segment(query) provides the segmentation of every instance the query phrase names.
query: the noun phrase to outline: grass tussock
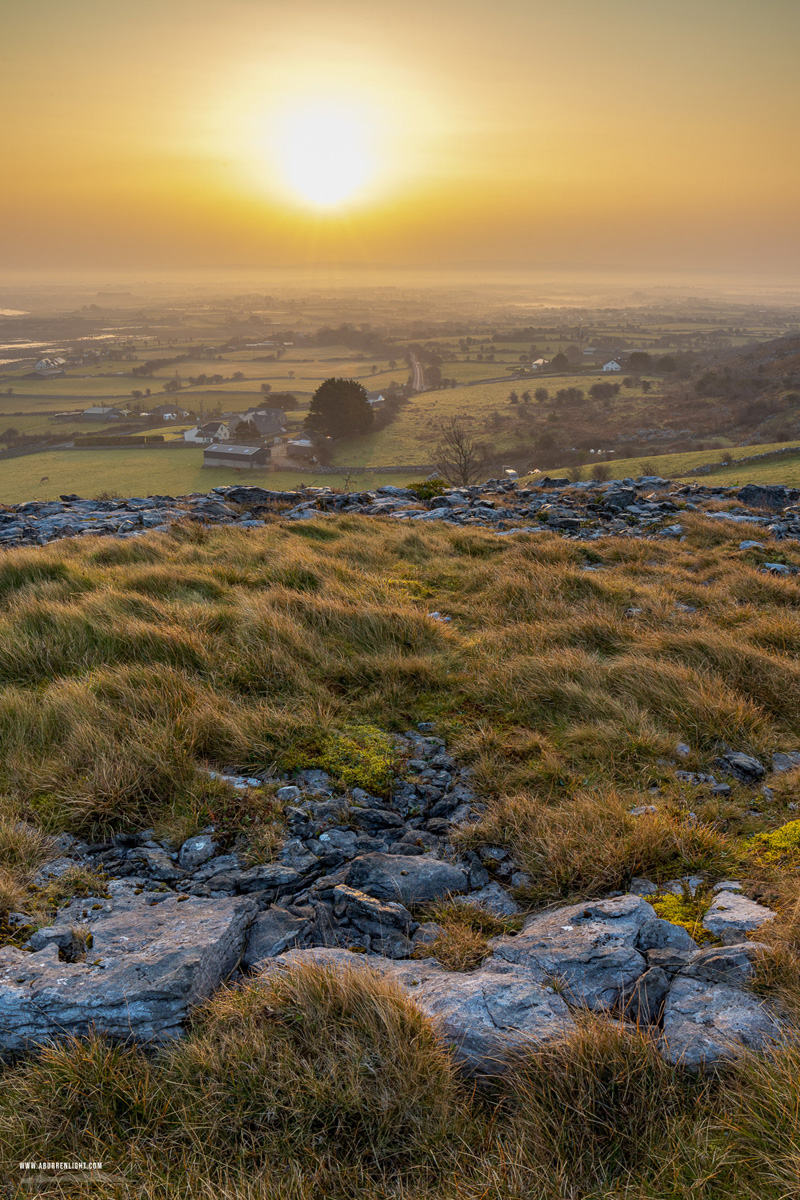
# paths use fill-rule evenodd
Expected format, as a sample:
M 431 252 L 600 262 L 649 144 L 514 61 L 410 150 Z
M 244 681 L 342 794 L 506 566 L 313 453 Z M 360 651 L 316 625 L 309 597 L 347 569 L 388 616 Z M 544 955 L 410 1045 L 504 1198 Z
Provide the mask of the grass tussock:
M 798 1164 L 800 1054 L 790 1046 L 776 1059 L 744 1055 L 719 1076 L 703 1080 L 664 1062 L 652 1040 L 636 1030 L 587 1017 L 569 1039 L 522 1055 L 508 1074 L 486 1089 L 476 1089 L 457 1073 L 432 1024 L 388 981 L 356 968 L 341 973 L 305 964 L 221 994 L 204 1007 L 185 1040 L 151 1055 L 93 1038 L 43 1050 L 38 1056 L 8 1067 L 0 1078 L 0 1148 L 4 1164 L 30 1159 L 103 1160 L 110 1183 L 72 1178 L 53 1185 L 54 1197 L 129 1196 L 160 1200 L 175 1196 L 240 1196 L 271 1200 L 480 1200 L 571 1200 L 606 1197 L 645 1200 L 782 1200 L 791 1195 Z M 18 1179 L 9 1173 L 9 1195 L 23 1195 Z
M 427 921 L 433 922 L 439 926 L 439 932 L 432 942 L 417 952 L 421 957 L 434 956 L 447 970 L 466 971 L 477 968 L 491 952 L 490 941 L 492 937 L 519 929 L 521 925 L 521 919 L 499 917 L 478 904 L 450 899 L 439 901 L 427 906 L 422 916 Z
M 634 817 L 629 809 L 640 799 L 605 789 L 600 792 L 582 791 L 557 804 L 535 803 L 525 793 L 497 803 L 481 827 L 480 834 L 485 840 L 509 845 L 521 867 L 532 879 L 527 893 L 532 901 L 549 903 L 626 889 L 632 876 L 645 876 L 657 882 L 702 870 L 721 877 L 735 866 L 737 852 L 731 842 L 719 831 L 661 807 Z

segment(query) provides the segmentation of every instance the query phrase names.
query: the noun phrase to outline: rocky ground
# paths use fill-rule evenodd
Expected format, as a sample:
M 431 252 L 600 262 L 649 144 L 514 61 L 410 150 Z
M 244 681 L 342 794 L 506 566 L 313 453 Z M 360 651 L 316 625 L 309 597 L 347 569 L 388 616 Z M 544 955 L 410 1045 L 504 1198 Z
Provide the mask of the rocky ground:
M 36 877 L 40 889 L 87 868 L 100 883 L 94 893 L 62 902 L 51 923 L 32 928 L 28 915 L 11 914 L 16 936 L 0 950 L 0 1047 L 6 1055 L 93 1029 L 117 1039 L 159 1044 L 179 1034 L 191 1008 L 224 982 L 300 959 L 376 970 L 393 978 L 435 1022 L 470 1071 L 496 1070 L 513 1048 L 552 1041 L 571 1029 L 581 1008 L 651 1028 L 665 1057 L 694 1069 L 710 1066 L 743 1044 L 760 1048 L 782 1035 L 782 1017 L 748 988 L 759 947 L 749 936 L 775 914 L 744 896 L 739 880 L 721 881 L 702 919 L 702 946 L 682 926 L 660 918 L 649 900 L 666 892 L 689 896 L 705 881 L 696 876 L 658 887 L 647 879 L 633 879 L 627 892 L 525 916 L 518 903 L 528 881 L 504 849 L 462 836 L 479 822 L 485 807 L 473 790 L 470 771 L 458 766 L 428 724 L 395 739 L 401 765 L 388 798 L 338 789 L 324 772 L 310 769 L 283 780 L 221 776 L 232 790 L 272 788 L 283 811 L 283 835 L 271 861 L 250 865 L 210 827 L 179 845 L 156 839 L 152 831 L 117 835 L 108 843 L 88 844 L 65 835 L 53 842 L 53 857 Z M 434 956 L 441 931 L 427 906 L 444 898 L 474 906 L 506 923 L 506 931 L 487 941 L 484 961 L 471 971 L 447 970 Z M 686 784 L 725 787 L 727 777 L 766 797 L 764 763 L 732 750 L 713 763 L 718 776 L 684 773 Z M 790 770 L 800 762 L 800 752 L 775 755 L 772 772 Z
M 87 535 L 137 536 L 149 530 L 166 531 L 174 522 L 191 520 L 213 525 L 234 525 L 244 528 L 258 527 L 277 512 L 290 521 L 315 518 L 324 513 L 355 513 L 407 521 L 441 520 L 457 526 L 477 526 L 501 533 L 554 531 L 587 541 L 606 536 L 682 538 L 681 513 L 704 512 L 713 520 L 760 525 L 772 538 L 800 538 L 800 490 L 751 484 L 741 488 L 681 485 L 656 477 L 604 482 L 572 483 L 568 480 L 543 477 L 530 487 L 513 480 L 491 480 L 481 485 L 450 489 L 422 503 L 411 489 L 386 485 L 373 491 L 342 493 L 326 488 L 309 488 L 293 492 L 274 491 L 258 486 L 233 485 L 215 488 L 209 493 L 180 497 L 160 496 L 91 500 L 68 494 L 53 502 L 30 501 L 0 508 L 0 546 L 41 545 L 60 538 Z M 794 569 L 779 564 L 764 564 L 764 569 L 790 574 Z M 720 502 L 730 502 L 727 511 L 719 511 Z

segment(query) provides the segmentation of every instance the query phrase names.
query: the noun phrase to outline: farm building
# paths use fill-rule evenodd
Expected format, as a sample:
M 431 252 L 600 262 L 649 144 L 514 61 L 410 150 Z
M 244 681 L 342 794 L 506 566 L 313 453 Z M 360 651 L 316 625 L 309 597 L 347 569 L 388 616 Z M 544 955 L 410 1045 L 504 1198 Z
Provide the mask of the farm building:
M 213 444 L 205 448 L 203 454 L 203 467 L 228 467 L 238 469 L 264 469 L 269 464 L 271 453 L 269 447 L 235 444 Z
M 158 417 L 165 421 L 174 421 L 189 415 L 187 411 L 170 404 L 161 404 L 156 406 L 150 411 L 149 416 Z
M 199 426 L 192 427 L 183 433 L 182 438 L 185 441 L 198 444 L 209 444 L 213 442 L 222 442 L 230 440 L 229 428 L 225 423 L 218 421 L 212 421 Z
M 310 462 L 316 462 L 317 460 L 314 454 L 314 443 L 308 437 L 297 437 L 288 440 L 286 444 L 286 452 L 288 457 L 300 459 Z
M 602 372 L 619 372 L 622 368 L 620 364 L 617 360 L 611 360 L 602 366 Z
M 261 437 L 278 434 L 285 431 L 287 418 L 285 412 L 281 409 L 260 407 L 255 409 L 250 409 L 243 415 L 242 419 L 253 424 Z
M 50 376 L 63 374 L 66 361 L 63 357 L 56 357 L 52 358 L 44 358 L 38 361 L 35 366 L 35 374 L 42 376 Z
M 95 405 L 83 410 L 81 415 L 83 420 L 100 420 L 100 421 L 121 419 L 124 415 L 120 409 L 110 406 Z
M 381 407 L 385 402 L 385 396 L 379 391 L 367 391 L 367 397 L 368 403 L 374 408 Z

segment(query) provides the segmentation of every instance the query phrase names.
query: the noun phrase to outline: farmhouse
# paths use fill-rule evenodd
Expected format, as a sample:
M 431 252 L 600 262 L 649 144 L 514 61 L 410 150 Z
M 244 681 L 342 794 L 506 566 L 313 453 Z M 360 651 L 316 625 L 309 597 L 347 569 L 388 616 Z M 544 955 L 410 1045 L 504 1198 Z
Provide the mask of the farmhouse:
M 221 444 L 217 443 L 206 447 L 203 453 L 203 467 L 226 467 L 240 469 L 264 469 L 270 461 L 271 453 L 269 448 L 262 446 L 234 444 Z
M 544 370 L 547 365 L 549 365 L 549 361 L 543 358 L 539 358 L 531 362 L 533 363 L 531 365 L 532 370 L 536 371 L 540 371 Z
M 241 419 L 252 423 L 260 436 L 265 437 L 285 432 L 287 417 L 283 409 L 259 407 L 247 411 Z
M 374 408 L 381 407 L 385 402 L 385 398 L 381 392 L 377 391 L 367 391 L 367 397 L 368 403 Z
M 83 410 L 81 415 L 83 420 L 100 420 L 100 421 L 121 419 L 124 415 L 121 410 L 110 406 L 95 405 Z
M 219 421 L 212 421 L 199 426 L 192 427 L 183 433 L 182 440 L 197 444 L 208 444 L 214 442 L 221 442 L 230 440 L 230 433 L 227 425 Z
M 616 360 L 611 360 L 602 366 L 602 372 L 618 372 L 622 370 L 620 363 Z
M 40 376 L 50 376 L 64 374 L 64 368 L 66 364 L 66 359 L 62 357 L 56 357 L 52 358 L 44 358 L 38 361 L 35 366 L 35 373 Z

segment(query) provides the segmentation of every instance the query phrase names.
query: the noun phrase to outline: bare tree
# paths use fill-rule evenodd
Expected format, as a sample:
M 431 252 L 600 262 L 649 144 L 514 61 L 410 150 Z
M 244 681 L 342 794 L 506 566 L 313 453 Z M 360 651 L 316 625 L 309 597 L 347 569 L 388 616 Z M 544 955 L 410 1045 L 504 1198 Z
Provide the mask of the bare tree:
M 477 481 L 485 465 L 486 459 L 486 449 L 473 435 L 459 417 L 454 417 L 439 427 L 439 440 L 434 451 L 434 462 L 437 473 L 453 486 L 465 486 Z

